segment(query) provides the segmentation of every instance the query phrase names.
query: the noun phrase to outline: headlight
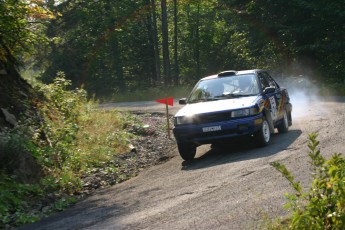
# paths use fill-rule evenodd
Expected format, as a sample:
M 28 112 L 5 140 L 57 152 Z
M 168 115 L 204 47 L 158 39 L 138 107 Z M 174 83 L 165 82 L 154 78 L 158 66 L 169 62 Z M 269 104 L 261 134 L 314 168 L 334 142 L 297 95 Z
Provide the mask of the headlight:
M 193 116 L 181 116 L 179 117 L 175 117 L 174 119 L 174 123 L 175 127 L 177 125 L 189 124 L 193 122 Z
M 231 117 L 234 118 L 250 116 L 255 115 L 258 113 L 257 108 L 253 107 L 251 108 L 249 108 L 237 110 L 231 112 Z

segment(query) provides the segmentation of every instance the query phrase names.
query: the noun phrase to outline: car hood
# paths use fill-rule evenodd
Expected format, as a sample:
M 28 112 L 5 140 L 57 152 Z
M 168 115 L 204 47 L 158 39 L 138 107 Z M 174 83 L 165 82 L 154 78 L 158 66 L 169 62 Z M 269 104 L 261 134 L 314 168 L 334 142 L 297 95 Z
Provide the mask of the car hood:
M 226 99 L 214 101 L 211 101 L 195 103 L 188 104 L 178 111 L 175 116 L 186 116 L 195 114 L 208 113 L 216 112 L 221 111 L 225 111 L 238 109 L 250 107 L 254 105 L 258 102 L 261 97 L 256 95 L 254 96 L 244 97 L 238 98 Z

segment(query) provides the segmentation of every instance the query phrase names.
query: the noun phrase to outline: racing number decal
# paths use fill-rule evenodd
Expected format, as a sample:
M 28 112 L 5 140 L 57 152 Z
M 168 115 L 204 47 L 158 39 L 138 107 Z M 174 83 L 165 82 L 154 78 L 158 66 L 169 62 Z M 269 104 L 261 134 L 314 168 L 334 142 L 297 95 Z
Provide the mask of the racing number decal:
M 270 106 L 271 104 L 271 109 L 270 113 L 271 113 L 272 120 L 276 120 L 277 118 L 277 108 L 276 101 L 274 97 L 275 96 L 271 96 L 270 98 L 269 96 Z

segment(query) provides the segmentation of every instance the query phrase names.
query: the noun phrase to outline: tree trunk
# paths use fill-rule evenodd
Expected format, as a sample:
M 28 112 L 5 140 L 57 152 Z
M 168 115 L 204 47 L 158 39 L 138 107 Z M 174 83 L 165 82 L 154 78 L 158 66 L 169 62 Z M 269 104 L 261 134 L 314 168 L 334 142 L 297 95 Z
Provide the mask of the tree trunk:
M 200 28 L 200 23 L 199 19 L 200 15 L 200 5 L 198 2 L 197 11 L 197 18 L 195 32 L 195 46 L 194 51 L 196 63 L 196 67 L 197 79 L 200 79 L 201 75 L 200 64 L 200 36 L 199 32 Z
M 116 35 L 116 34 L 112 36 L 111 43 L 111 51 L 113 63 L 112 63 L 114 70 L 115 68 L 116 76 L 113 80 L 115 84 L 112 86 L 112 90 L 116 89 L 117 90 L 120 92 L 125 92 L 126 90 L 126 86 L 124 78 L 123 67 L 123 65 L 121 57 L 121 50 L 119 41 Z
M 158 41 L 157 22 L 156 7 L 155 0 L 151 0 L 152 19 L 152 32 L 154 47 L 154 53 L 156 76 L 156 83 L 161 84 L 161 76 L 160 61 L 160 57 Z
M 163 68 L 164 80 L 164 84 L 166 87 L 169 83 L 170 84 L 171 79 L 170 78 L 170 60 L 169 53 L 168 34 L 168 30 L 167 13 L 167 9 L 166 0 L 162 0 L 161 2 L 162 14 L 162 39 L 163 59 Z
M 174 84 L 177 85 L 179 84 L 179 73 L 178 56 L 178 37 L 177 20 L 178 22 L 177 13 L 177 0 L 174 0 Z

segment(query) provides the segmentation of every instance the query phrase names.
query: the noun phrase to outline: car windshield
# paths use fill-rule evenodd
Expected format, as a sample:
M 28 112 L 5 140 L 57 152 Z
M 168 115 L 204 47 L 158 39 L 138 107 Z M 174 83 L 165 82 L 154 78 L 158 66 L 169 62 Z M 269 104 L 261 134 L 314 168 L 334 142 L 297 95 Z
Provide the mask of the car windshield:
M 225 77 L 208 79 L 199 81 L 192 91 L 188 101 L 188 103 L 194 103 L 204 101 L 217 100 L 233 98 L 250 96 L 257 95 L 259 92 L 258 84 L 256 78 L 254 74 L 249 74 L 245 75 L 240 75 Z

